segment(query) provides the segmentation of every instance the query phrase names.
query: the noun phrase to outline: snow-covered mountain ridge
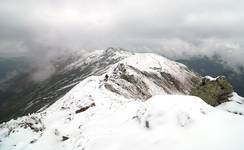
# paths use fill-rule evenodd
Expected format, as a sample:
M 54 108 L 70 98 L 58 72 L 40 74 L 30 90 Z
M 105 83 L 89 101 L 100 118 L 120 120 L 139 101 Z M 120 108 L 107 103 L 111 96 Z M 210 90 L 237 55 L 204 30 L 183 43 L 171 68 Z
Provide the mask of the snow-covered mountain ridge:
M 87 77 L 56 102 L 41 112 L 18 118 L 19 119 L 0 124 L 0 149 L 25 149 L 36 150 L 41 149 L 60 150 L 64 149 L 99 150 L 104 149 L 108 150 L 131 149 L 194 149 L 238 149 L 243 150 L 244 144 L 242 140 L 244 119 L 243 115 L 236 115 L 208 105 L 199 98 L 191 96 L 186 96 L 194 85 L 200 78 L 183 65 L 154 54 L 138 54 L 116 51 L 112 57 L 120 60 L 106 67 L 97 75 L 93 72 L 94 75 Z M 79 66 L 78 60 L 67 67 L 67 70 Z M 238 99 L 239 103 L 243 103 L 243 99 L 234 94 L 233 103 Z M 102 51 L 96 51 L 94 56 L 89 56 L 86 63 L 90 62 L 88 60 L 98 56 Z
M 0 108 L 0 122 L 7 121 L 14 118 L 26 115 L 47 107 L 54 103 L 81 81 L 90 76 L 95 75 L 102 75 L 109 68 L 116 63 L 125 58 L 133 54 L 133 53 L 112 48 L 105 50 L 99 50 L 89 53 L 85 54 L 81 52 L 72 53 L 54 60 L 51 65 L 56 69 L 55 73 L 45 80 L 41 82 L 34 82 L 32 79 L 33 74 L 40 77 L 42 73 L 38 74 L 39 71 L 35 72 L 29 72 L 21 74 L 17 76 L 9 83 L 10 85 L 9 90 L 8 88 L 6 93 L 1 93 L 4 98 L 5 99 L 1 99 Z M 8 91 L 13 91 L 9 93 Z
M 161 94 L 188 94 L 193 86 L 197 84 L 195 83 L 200 80 L 200 77 L 196 75 L 192 72 L 185 66 L 176 62 L 172 61 L 160 56 L 153 54 L 149 54 L 136 54 L 124 59 L 117 64 L 109 70 L 107 74 L 108 78 L 104 84 L 107 89 L 121 95 L 123 95 L 128 98 L 131 98 L 145 100 L 149 98 L 154 95 Z

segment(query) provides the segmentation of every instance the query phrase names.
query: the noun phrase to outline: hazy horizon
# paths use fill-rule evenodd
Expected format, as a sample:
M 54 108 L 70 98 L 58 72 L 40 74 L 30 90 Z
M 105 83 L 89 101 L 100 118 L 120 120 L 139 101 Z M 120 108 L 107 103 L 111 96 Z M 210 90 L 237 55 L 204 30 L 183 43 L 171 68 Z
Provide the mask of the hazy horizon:
M 240 66 L 244 66 L 244 52 L 243 48 L 244 44 L 244 9 L 242 8 L 244 2 L 240 0 L 214 0 L 210 1 L 202 0 L 197 1 L 191 0 L 182 1 L 172 0 L 152 0 L 154 1 L 140 0 L 131 1 L 105 0 L 97 0 L 93 1 L 83 0 L 78 1 L 52 0 L 35 1 L 27 0 L 20 1 L 14 0 L 1 0 L 0 5 L 0 56 L 5 57 L 24 56 L 33 57 L 39 64 L 47 62 L 64 53 L 80 50 L 87 52 L 97 49 L 104 49 L 108 47 L 119 47 L 139 52 L 151 52 L 160 54 L 175 59 L 190 58 L 196 56 L 204 56 L 211 57 L 217 55 L 229 66 L 236 68 Z

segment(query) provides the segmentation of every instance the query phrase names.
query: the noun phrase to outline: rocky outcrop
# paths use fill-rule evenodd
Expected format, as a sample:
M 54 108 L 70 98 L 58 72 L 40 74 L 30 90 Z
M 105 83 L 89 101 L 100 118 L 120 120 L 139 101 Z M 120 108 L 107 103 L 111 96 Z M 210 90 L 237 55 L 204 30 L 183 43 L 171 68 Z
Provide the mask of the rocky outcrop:
M 229 99 L 232 95 L 233 91 L 233 88 L 231 84 L 226 80 L 224 76 L 220 76 L 215 79 L 211 79 L 207 77 L 203 77 L 201 83 L 196 87 L 192 89 L 191 94 L 192 95 L 197 96 L 204 100 L 207 103 L 213 106 L 216 106 L 222 103 L 229 101 Z
M 187 78 L 183 81 L 176 77 L 176 75 L 165 70 L 164 71 L 152 69 L 153 70 L 142 70 L 133 66 L 123 63 L 119 63 L 113 70 L 111 74 L 106 74 L 104 77 L 104 87 L 110 91 L 123 96 L 127 98 L 131 98 L 135 99 L 146 100 L 154 95 L 161 94 L 189 94 L 190 90 L 189 92 L 188 88 L 192 89 L 191 88 L 198 82 L 198 77 L 193 74 L 187 74 L 183 77 Z M 185 68 L 181 68 L 183 72 L 187 73 L 188 70 L 185 70 Z M 186 89 L 185 83 L 189 84 Z
M 113 92 L 124 96 L 128 98 L 142 99 L 144 100 L 149 98 L 153 95 L 150 94 L 148 85 L 142 80 L 136 76 L 141 72 L 135 68 L 132 68 L 132 66 L 125 66 L 125 64 L 121 63 L 115 68 L 114 68 L 113 72 L 110 76 L 108 81 L 104 83 L 105 88 Z M 138 73 L 136 74 L 129 74 L 128 70 L 129 70 L 132 69 Z

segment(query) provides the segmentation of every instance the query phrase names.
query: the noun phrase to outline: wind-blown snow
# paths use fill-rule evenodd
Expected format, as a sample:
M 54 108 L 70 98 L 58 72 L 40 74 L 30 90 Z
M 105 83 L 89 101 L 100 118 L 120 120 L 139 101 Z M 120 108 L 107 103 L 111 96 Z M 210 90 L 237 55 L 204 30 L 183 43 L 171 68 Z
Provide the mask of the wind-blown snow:
M 234 114 L 212 107 L 199 98 L 191 96 L 181 95 L 154 95 L 146 101 L 127 98 L 107 90 L 105 85 L 104 75 L 100 76 L 90 76 L 71 89 L 67 94 L 45 110 L 41 112 L 26 116 L 4 123 L 0 125 L 0 149 L 7 150 L 104 150 L 146 150 L 151 149 L 156 150 L 167 149 L 210 150 L 214 150 L 218 149 L 225 150 L 244 150 L 244 144 L 243 140 L 244 130 L 244 116 Z M 178 69 L 186 67 L 177 63 L 173 66 L 168 68 L 169 60 L 151 54 L 141 55 L 136 54 L 126 58 L 118 63 L 124 63 L 145 71 L 152 72 L 156 69 L 161 69 L 180 78 L 184 81 L 184 76 L 187 72 L 180 72 Z M 141 62 L 143 57 L 147 66 L 143 66 Z M 148 57 L 154 57 L 149 61 Z M 110 71 L 115 68 L 111 67 Z

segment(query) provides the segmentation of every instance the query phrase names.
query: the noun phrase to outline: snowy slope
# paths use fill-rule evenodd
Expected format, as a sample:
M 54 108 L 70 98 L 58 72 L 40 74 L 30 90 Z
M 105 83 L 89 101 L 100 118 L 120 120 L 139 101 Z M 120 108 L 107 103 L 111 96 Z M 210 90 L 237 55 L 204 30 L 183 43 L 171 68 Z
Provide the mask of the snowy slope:
M 42 110 L 49 106 L 65 95 L 66 93 L 81 81 L 90 76 L 95 75 L 100 75 L 107 71 L 111 66 L 125 58 L 129 56 L 133 55 L 133 53 L 121 50 L 119 49 L 109 48 L 105 50 L 98 50 L 90 53 L 84 54 L 81 52 L 77 52 L 65 55 L 65 56 L 52 60 L 51 66 L 55 67 L 55 73 L 47 79 L 45 81 L 41 81 L 37 83 L 30 79 L 35 75 L 35 78 L 45 73 L 45 71 L 42 73 L 35 72 L 34 70 L 26 73 L 20 74 L 13 79 L 7 84 L 11 85 L 5 93 L 1 93 L 1 97 L 5 97 L 3 98 L 0 104 L 0 123 L 4 121 L 8 121 L 12 118 L 23 116 L 37 111 L 41 109 Z
M 154 95 L 163 94 L 189 94 L 191 89 L 196 86 L 200 79 L 196 74 L 190 71 L 187 67 L 182 64 L 172 61 L 164 57 L 149 53 L 137 53 L 122 60 L 116 64 L 107 72 L 108 78 L 105 83 L 105 87 L 109 90 L 123 96 L 129 98 L 145 100 L 149 98 Z
M 1 135 L 0 149 L 19 149 L 36 150 L 45 148 L 46 150 L 79 149 L 97 150 L 104 149 L 129 149 L 181 149 L 232 149 L 244 149 L 244 144 L 241 138 L 244 134 L 243 126 L 244 122 L 244 117 L 219 110 L 208 105 L 198 98 L 189 96 L 177 95 L 179 96 L 169 95 L 155 96 L 145 102 L 137 100 L 129 99 L 111 93 L 101 86 L 99 77 L 90 77 L 79 84 L 62 98 L 42 113 L 34 114 L 26 117 L 20 118 L 1 125 Z M 80 113 L 75 113 L 80 107 L 89 106 L 92 102 L 96 104 L 85 111 Z M 27 124 L 33 123 L 32 127 L 21 127 L 21 124 Z M 64 135 L 70 139 L 62 141 Z M 40 120 L 40 122 L 35 123 L 34 120 Z
M 204 150 L 209 149 L 218 149 L 229 150 L 231 149 L 242 150 L 244 147 L 243 137 L 244 133 L 243 127 L 244 119 L 243 115 L 237 115 L 209 106 L 199 98 L 191 96 L 185 96 L 189 88 L 193 84 L 192 77 L 198 78 L 183 65 L 153 54 L 132 54 L 111 66 L 101 75 L 88 77 L 71 89 L 67 94 L 43 111 L 26 116 L 0 124 L 0 149 L 7 150 L 41 150 L 45 148 L 47 150 L 104 150 L 122 150 L 126 149 L 131 150 L 156 149 L 200 149 Z M 151 94 L 148 97 L 134 96 L 132 94 Z M 167 87 L 159 86 L 154 79 L 161 83 L 165 83 Z M 140 87 L 134 86 L 134 82 L 138 83 Z M 165 72 L 164 76 L 160 76 L 160 72 Z M 176 88 L 176 80 L 178 84 L 180 88 Z M 112 90 L 119 89 L 120 93 Z M 168 85 L 167 81 L 173 83 Z M 178 94 L 176 95 L 165 95 L 167 94 Z M 77 66 L 74 63 L 72 67 Z M 143 83 L 139 82 L 139 78 Z M 108 75 L 107 79 L 104 77 Z
M 244 116 L 244 98 L 240 96 L 236 93 L 234 92 L 232 97 L 230 98 L 230 102 L 227 102 L 223 103 L 217 107 L 219 108 L 232 113 L 242 115 Z

